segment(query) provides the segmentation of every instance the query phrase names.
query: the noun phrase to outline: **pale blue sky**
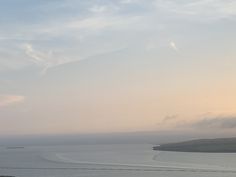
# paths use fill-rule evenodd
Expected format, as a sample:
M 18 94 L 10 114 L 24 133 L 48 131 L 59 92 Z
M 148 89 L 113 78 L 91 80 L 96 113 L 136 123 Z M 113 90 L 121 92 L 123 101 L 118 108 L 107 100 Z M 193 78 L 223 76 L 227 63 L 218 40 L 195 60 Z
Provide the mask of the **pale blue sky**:
M 129 131 L 183 129 L 191 129 L 196 122 L 207 119 L 234 117 L 236 113 L 236 93 L 236 49 L 236 2 L 231 0 L 108 0 L 13 0 L 2 0 L 0 6 L 0 133 L 5 134 L 73 133 L 114 132 Z M 173 120 L 162 122 L 167 117 L 172 117 L 177 114 Z

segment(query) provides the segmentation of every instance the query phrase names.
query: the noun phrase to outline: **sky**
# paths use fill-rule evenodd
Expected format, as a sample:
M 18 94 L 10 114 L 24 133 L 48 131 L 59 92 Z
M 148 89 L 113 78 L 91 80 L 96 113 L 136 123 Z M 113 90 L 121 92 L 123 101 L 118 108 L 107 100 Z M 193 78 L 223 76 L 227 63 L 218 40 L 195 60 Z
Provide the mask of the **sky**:
M 229 132 L 236 133 L 236 1 L 231 0 L 87 0 L 2 0 L 0 6 L 0 135 L 51 134 L 73 134 L 149 131 L 174 131 L 182 130 Z

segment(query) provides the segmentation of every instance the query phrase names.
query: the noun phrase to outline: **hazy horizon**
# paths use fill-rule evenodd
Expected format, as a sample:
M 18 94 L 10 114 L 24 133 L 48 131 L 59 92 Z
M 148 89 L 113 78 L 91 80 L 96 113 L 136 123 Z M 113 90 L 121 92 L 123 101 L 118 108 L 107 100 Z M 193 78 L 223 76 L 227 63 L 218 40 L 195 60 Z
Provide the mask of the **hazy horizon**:
M 0 12 L 0 136 L 29 135 L 94 134 L 118 132 L 159 132 L 163 131 L 175 133 L 179 131 L 200 134 L 213 135 L 215 131 L 218 136 L 234 135 L 236 126 L 236 34 L 236 2 L 232 0 L 183 0 L 179 1 L 171 0 L 88 0 L 84 1 L 70 0 L 65 1 L 43 0 L 24 0 L 20 1 L 13 0 L 9 1 L 1 1 Z
M 6 135 L 0 136 L 0 146 L 49 146 L 53 146 L 57 145 L 61 146 L 80 145 L 85 145 L 108 144 L 144 144 L 157 145 L 167 143 L 179 142 L 197 139 L 203 139 L 226 138 L 232 138 L 236 136 L 232 133 L 211 132 L 183 131 L 167 131 L 155 132 L 133 132 L 111 133 L 102 133 L 80 134 L 37 134 L 31 135 L 33 134 L 27 135 Z

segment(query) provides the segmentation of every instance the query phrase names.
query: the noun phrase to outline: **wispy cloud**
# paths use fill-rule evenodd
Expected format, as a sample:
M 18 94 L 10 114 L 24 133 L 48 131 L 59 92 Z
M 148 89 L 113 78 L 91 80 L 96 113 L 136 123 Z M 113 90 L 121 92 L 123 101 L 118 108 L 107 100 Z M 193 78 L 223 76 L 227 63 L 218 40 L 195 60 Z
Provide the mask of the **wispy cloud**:
M 107 48 L 107 52 L 110 52 L 110 45 L 114 49 L 126 44 L 133 47 L 133 44 L 145 43 L 145 39 L 154 36 L 160 41 L 166 42 L 150 42 L 145 46 L 147 51 L 153 51 L 159 48 L 163 44 L 168 47 L 177 52 L 181 52 L 181 48 L 176 41 L 167 41 L 170 39 L 166 36 L 174 36 L 179 31 L 175 31 L 178 25 L 178 29 L 182 24 L 176 23 L 176 19 L 191 19 L 191 23 L 196 25 L 195 21 L 202 21 L 234 17 L 236 14 L 236 2 L 232 0 L 225 1 L 221 0 L 178 1 L 172 0 L 151 0 L 148 2 L 145 0 L 126 0 L 97 2 L 92 0 L 88 3 L 83 3 L 75 1 L 69 1 L 52 3 L 51 6 L 43 3 L 39 12 L 45 11 L 45 7 L 49 17 L 54 16 L 58 16 L 58 11 L 50 11 L 50 8 L 59 7 L 64 9 L 60 15 L 60 20 L 52 20 L 50 18 L 39 20 L 35 23 L 29 23 L 13 25 L 16 29 L 14 31 L 11 25 L 7 26 L 1 30 L 0 40 L 9 40 L 14 45 L 25 42 L 24 49 L 24 54 L 21 50 L 21 56 L 17 54 L 17 59 L 13 60 L 24 64 L 17 64 L 19 68 L 28 64 L 23 58 L 26 54 L 29 60 L 42 68 L 42 74 L 46 73 L 49 68 L 73 61 L 77 60 L 83 59 L 89 56 L 94 55 L 93 51 L 100 50 L 105 50 L 105 44 Z M 57 51 L 61 49 L 64 44 L 63 55 L 58 55 Z M 72 54 L 71 50 L 78 51 L 73 53 L 75 59 L 71 59 Z M 72 47 L 68 50 L 66 48 L 68 43 Z M 66 14 L 71 9 L 72 13 Z M 41 45 L 43 40 L 45 45 Z M 82 9 L 86 11 L 80 11 Z M 137 36 L 135 39 L 133 36 Z M 18 58 L 22 58 L 20 61 Z M 48 44 L 51 46 L 46 46 Z
M 168 115 L 164 117 L 162 121 L 164 123 L 175 120 L 178 118 L 178 115 Z
M 35 50 L 31 44 L 25 44 L 24 46 L 25 54 L 29 57 L 32 62 L 41 67 L 42 67 L 42 71 L 41 74 L 45 74 L 48 68 L 52 66 L 52 64 L 50 60 L 50 57 L 51 53 L 43 53 Z
M 31 44 L 27 43 L 28 44 L 24 44 L 23 46 L 25 53 L 31 60 L 34 63 L 40 67 L 42 67 L 42 71 L 41 74 L 45 74 L 49 68 L 54 67 L 58 65 L 64 64 L 70 62 L 70 61 L 65 58 L 61 57 L 60 58 L 55 56 L 53 52 L 54 51 L 43 52 L 36 50 L 35 50 Z
M 90 8 L 89 7 L 89 11 L 96 13 L 100 13 L 108 11 L 107 10 L 107 6 L 96 6 L 98 5 L 94 6 Z
M 59 56 L 52 51 L 44 52 L 37 50 L 31 45 L 33 44 L 26 43 L 28 44 L 24 44 L 23 47 L 25 53 L 29 58 L 31 62 L 32 62 L 42 69 L 40 73 L 41 75 L 45 75 L 49 69 L 62 65 L 78 61 L 89 59 L 97 56 L 114 53 L 123 51 L 126 48 L 124 47 L 97 50 L 92 51 L 88 54 L 85 55 L 81 57 L 80 56 L 76 56 L 76 58 L 69 58 L 71 59 L 61 56 Z
M 24 102 L 25 98 L 24 96 L 20 95 L 0 95 L 0 107 L 10 106 L 10 105 L 18 103 Z
M 33 63 L 34 61 L 36 64 L 40 64 L 44 65 L 42 64 L 46 63 L 47 59 L 48 59 L 49 55 L 47 55 L 41 52 L 35 50 L 31 44 L 25 44 L 24 47 L 26 55 L 27 55 L 33 59 Z
M 136 28 L 129 25 L 136 24 L 141 18 L 141 16 L 131 16 L 129 17 L 112 15 L 110 16 L 100 15 L 98 16 L 93 16 L 78 20 L 74 20 L 65 24 L 64 25 L 65 30 L 73 30 L 71 31 L 78 30 L 82 30 L 79 32 L 83 32 L 85 30 L 90 32 L 94 32 L 97 30 L 109 30 L 113 29 L 114 30 L 129 29 Z
M 86 30 L 97 30 L 102 29 L 113 26 L 118 22 L 116 21 L 111 21 L 106 18 L 102 17 L 91 17 L 81 20 L 76 20 L 71 22 L 67 24 L 67 28 L 69 29 Z
M 105 5 L 94 5 L 88 9 L 89 11 L 90 12 L 99 14 L 103 13 L 107 13 L 111 14 L 116 12 L 120 9 L 119 6 L 112 4 L 107 4 Z
M 179 50 L 174 41 L 170 41 L 169 44 L 172 49 L 178 53 L 179 51 Z
M 121 0 L 120 3 L 125 4 L 131 4 L 137 2 L 137 0 Z
M 233 0 L 224 1 L 222 0 L 203 0 L 193 1 L 195 0 L 186 1 L 182 2 L 173 0 L 155 0 L 154 3 L 157 8 L 157 10 L 163 13 L 165 13 L 175 18 L 191 18 L 191 20 L 205 21 L 222 19 L 223 18 L 232 18 L 236 13 L 236 2 Z

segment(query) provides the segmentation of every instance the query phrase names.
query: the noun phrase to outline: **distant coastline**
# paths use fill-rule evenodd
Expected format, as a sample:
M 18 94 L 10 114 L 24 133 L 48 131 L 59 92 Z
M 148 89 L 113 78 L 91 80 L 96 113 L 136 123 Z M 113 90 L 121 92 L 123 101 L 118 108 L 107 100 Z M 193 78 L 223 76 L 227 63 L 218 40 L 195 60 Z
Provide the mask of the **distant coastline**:
M 21 146 L 8 146 L 10 147 L 6 147 L 6 149 L 23 149 L 25 147 Z M 1 176 L 0 175 L 0 177 L 1 177 Z
M 197 152 L 216 153 L 236 153 L 236 137 L 234 138 L 227 138 L 207 139 L 200 139 L 188 141 L 180 142 L 176 143 L 172 143 L 164 144 L 156 146 L 153 147 L 153 150 L 166 151 L 188 152 Z

